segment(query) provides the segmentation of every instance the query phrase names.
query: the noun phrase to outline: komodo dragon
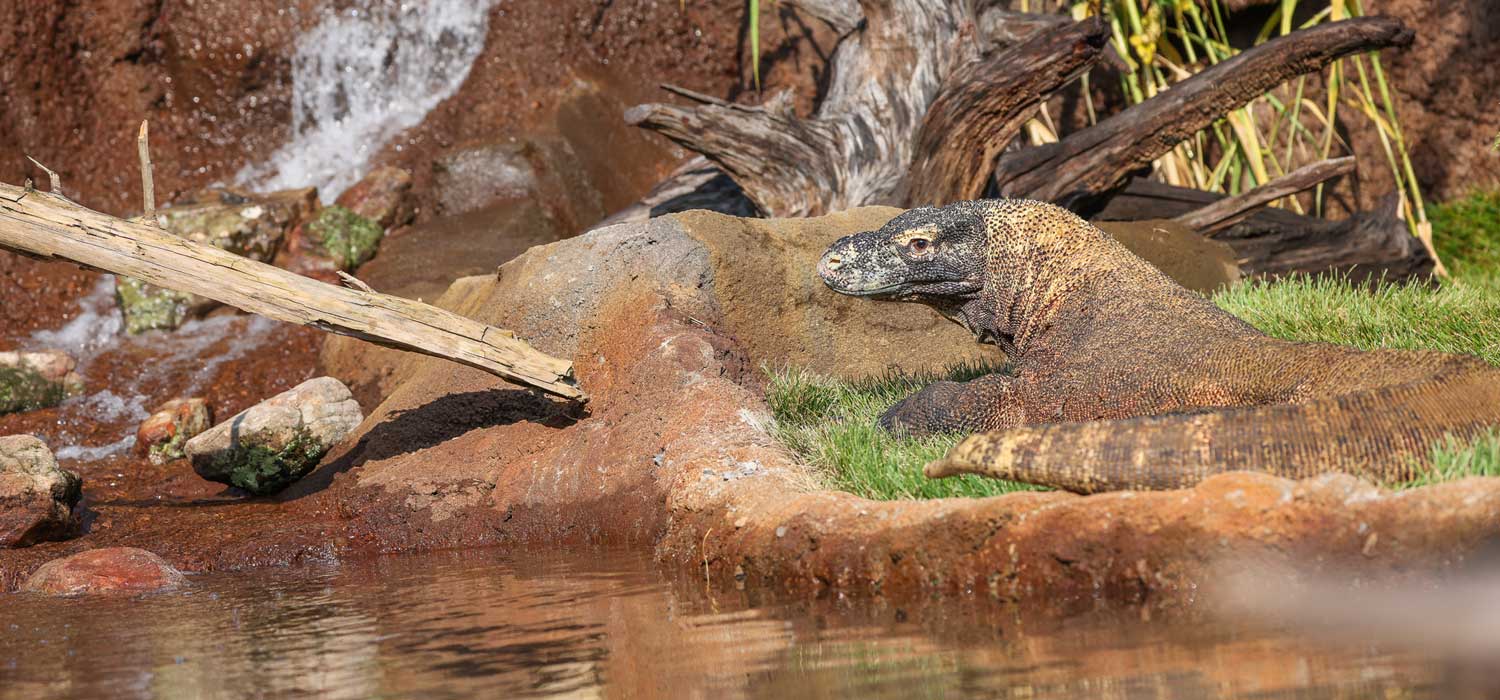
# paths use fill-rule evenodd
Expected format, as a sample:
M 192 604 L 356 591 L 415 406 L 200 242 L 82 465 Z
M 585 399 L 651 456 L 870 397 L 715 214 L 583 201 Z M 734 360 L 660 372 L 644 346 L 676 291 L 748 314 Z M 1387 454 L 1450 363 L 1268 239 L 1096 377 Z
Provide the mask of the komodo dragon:
M 834 243 L 819 261 L 818 273 L 831 289 L 847 295 L 926 304 L 1008 354 L 1013 374 L 992 374 L 963 383 L 938 381 L 892 407 L 879 420 L 884 429 L 916 435 L 944 432 L 974 433 L 924 470 L 930 478 L 969 472 L 1082 492 L 1185 487 L 1219 471 L 1256 470 L 1299 479 L 1335 469 L 1387 481 L 1412 478 L 1444 435 L 1467 439 L 1500 421 L 1500 372 L 1475 357 L 1420 351 L 1361 351 L 1344 346 L 1274 340 L 1176 283 L 1093 226 L 1060 207 L 1034 201 L 992 200 L 912 209 L 877 230 L 847 236 Z

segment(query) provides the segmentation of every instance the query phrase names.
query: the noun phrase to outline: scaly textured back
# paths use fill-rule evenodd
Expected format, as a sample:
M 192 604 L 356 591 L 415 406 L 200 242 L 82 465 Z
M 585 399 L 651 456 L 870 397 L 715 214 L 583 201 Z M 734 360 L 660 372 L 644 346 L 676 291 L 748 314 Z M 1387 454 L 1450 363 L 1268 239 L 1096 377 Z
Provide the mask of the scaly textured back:
M 1430 352 L 1362 351 L 1342 346 L 1273 340 L 1179 285 L 1074 214 L 1048 203 L 996 199 L 910 210 L 876 231 L 855 234 L 833 244 L 820 262 L 819 273 L 832 289 L 847 294 L 928 304 L 973 332 L 980 341 L 997 343 L 1011 356 L 1013 374 L 988 376 L 965 383 L 936 382 L 888 410 L 880 422 L 889 430 L 911 434 L 975 432 L 925 471 L 930 477 L 974 473 L 1084 492 L 1188 486 L 1215 472 L 1250 469 L 1298 478 L 1338 470 L 1387 481 L 1408 479 L 1425 464 L 1434 445 L 1448 435 L 1464 439 L 1500 422 L 1500 372 L 1473 357 Z

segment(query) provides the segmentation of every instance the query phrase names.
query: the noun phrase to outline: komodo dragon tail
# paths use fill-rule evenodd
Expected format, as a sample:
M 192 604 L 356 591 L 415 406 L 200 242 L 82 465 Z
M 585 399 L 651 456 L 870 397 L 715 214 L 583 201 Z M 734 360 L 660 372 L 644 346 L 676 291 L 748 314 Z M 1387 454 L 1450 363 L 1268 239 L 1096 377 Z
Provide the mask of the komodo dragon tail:
M 1190 486 L 1213 474 L 1241 470 L 1261 471 L 1289 478 L 1304 478 L 1331 471 L 1342 471 L 1389 483 L 1414 478 L 1428 462 L 1433 447 L 1447 436 L 1465 440 L 1500 422 L 1500 373 L 1487 368 L 1454 368 L 1426 380 L 1294 404 L 1280 404 L 1114 420 L 1035 425 L 970 436 L 924 470 L 932 478 L 968 473 L 1049 486 L 1081 493 L 1134 489 L 1164 489 Z

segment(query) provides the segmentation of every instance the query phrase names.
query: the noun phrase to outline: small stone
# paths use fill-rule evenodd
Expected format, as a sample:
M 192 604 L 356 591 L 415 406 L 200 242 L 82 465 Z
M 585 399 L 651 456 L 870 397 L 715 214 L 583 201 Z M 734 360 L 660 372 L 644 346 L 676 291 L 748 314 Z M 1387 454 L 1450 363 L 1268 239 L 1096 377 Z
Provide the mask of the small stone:
M 39 409 L 57 405 L 68 396 L 83 392 L 82 378 L 74 371 L 77 363 L 71 356 L 59 350 L 44 350 L 33 352 L 0 352 L 0 414 Z
M 41 440 L 31 435 L 0 436 L 0 547 L 24 547 L 43 540 L 65 539 L 73 534 L 77 524 L 72 512 L 81 495 L 81 479 L 71 472 L 60 468 L 51 452 Z
M 116 547 L 89 550 L 45 563 L 23 582 L 20 589 L 27 592 L 55 595 L 71 595 L 105 593 L 136 593 L 162 591 L 177 588 L 185 582 L 183 574 L 156 554 L 145 550 L 127 547 Z
M 205 479 L 231 485 L 258 495 L 277 493 L 309 472 L 327 450 L 347 436 L 364 419 L 359 406 L 346 386 L 330 376 L 310 380 L 250 408 L 187 441 L 184 452 L 192 459 L 195 471 Z
M 162 227 L 183 238 L 211 245 L 247 258 L 263 262 L 271 260 L 291 228 L 317 209 L 317 194 L 314 188 L 280 191 L 262 195 L 257 195 L 226 188 L 213 188 L 194 193 L 157 213 L 157 220 Z
M 210 408 L 203 398 L 179 398 L 170 401 L 157 408 L 140 426 L 137 433 L 136 449 L 145 451 L 153 464 L 162 464 L 168 461 L 185 457 L 184 445 L 188 440 L 205 431 L 212 424 Z
M 360 181 L 338 196 L 335 204 L 374 222 L 383 229 L 389 229 L 409 223 L 414 217 L 414 210 L 410 201 L 412 178 L 408 171 L 394 166 L 383 166 L 372 171 Z
M 299 225 L 293 235 L 295 248 L 312 255 L 329 259 L 340 270 L 351 271 L 373 257 L 384 234 L 384 229 L 376 222 L 338 205 L 322 208 L 314 217 Z
M 122 311 L 126 331 L 132 335 L 152 330 L 171 330 L 180 326 L 190 318 L 201 315 L 214 308 L 218 302 L 191 294 L 154 286 L 135 278 L 120 276 L 116 278 L 116 298 Z
M 498 141 L 464 145 L 439 155 L 433 162 L 433 190 L 436 194 L 436 208 L 439 215 L 452 216 L 479 210 L 501 201 L 528 198 L 539 188 L 538 174 L 531 161 L 539 149 L 537 145 L 529 141 Z

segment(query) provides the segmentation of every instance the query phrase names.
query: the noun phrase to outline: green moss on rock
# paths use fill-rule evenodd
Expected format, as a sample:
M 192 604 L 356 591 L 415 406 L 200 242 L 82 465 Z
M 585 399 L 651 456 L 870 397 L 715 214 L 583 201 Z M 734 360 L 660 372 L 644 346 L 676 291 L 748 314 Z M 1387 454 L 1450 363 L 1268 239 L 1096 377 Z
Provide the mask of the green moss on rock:
M 385 232 L 379 224 L 344 207 L 335 205 L 323 208 L 305 227 L 310 241 L 324 254 L 336 261 L 341 269 L 351 270 L 373 257 Z
M 63 383 L 48 380 L 35 371 L 27 368 L 0 367 L 0 415 L 49 407 L 59 404 L 67 396 Z
M 199 301 L 194 295 L 154 286 L 134 278 L 119 277 L 116 286 L 116 294 L 122 311 L 127 332 L 134 334 L 156 329 L 176 329 L 187 319 L 191 308 Z
M 306 430 L 299 430 L 280 450 L 261 444 L 239 444 L 214 458 L 207 469 L 200 472 L 207 478 L 229 484 L 257 495 L 269 495 L 280 491 L 307 474 L 328 449 Z

